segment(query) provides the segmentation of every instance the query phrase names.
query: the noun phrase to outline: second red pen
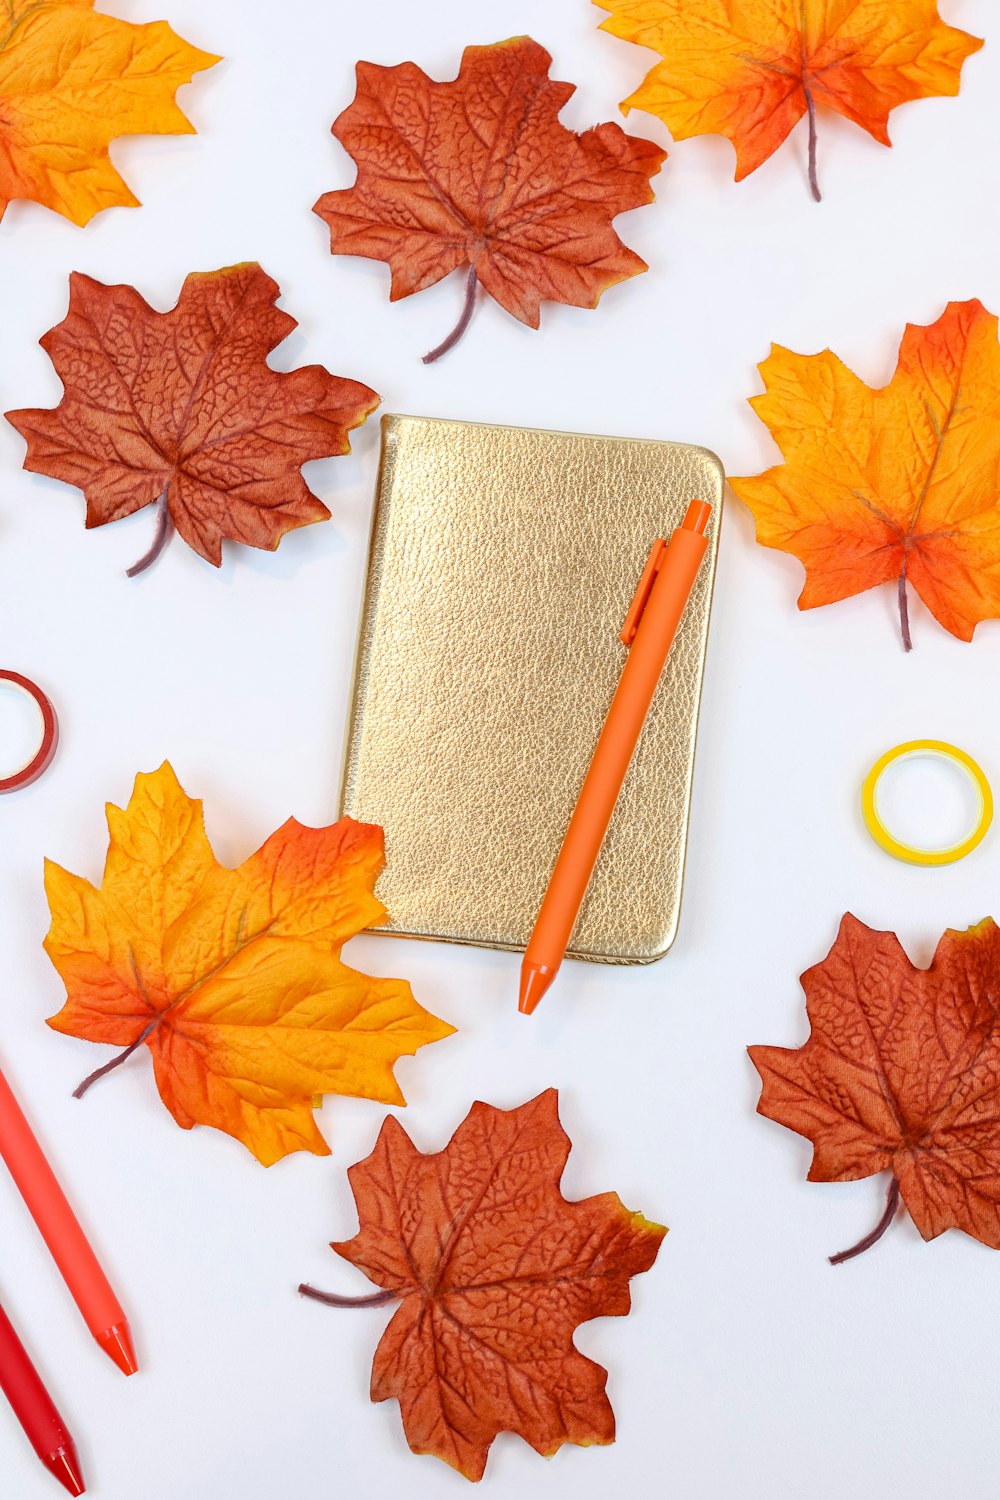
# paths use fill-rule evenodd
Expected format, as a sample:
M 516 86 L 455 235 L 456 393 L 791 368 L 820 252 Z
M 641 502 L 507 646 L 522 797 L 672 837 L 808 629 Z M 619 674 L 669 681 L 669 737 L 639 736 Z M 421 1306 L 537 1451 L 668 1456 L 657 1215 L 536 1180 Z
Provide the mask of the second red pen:
M 38 1457 L 72 1496 L 84 1495 L 85 1488 L 73 1440 L 32 1362 L 2 1307 L 0 1307 L 0 1385 Z

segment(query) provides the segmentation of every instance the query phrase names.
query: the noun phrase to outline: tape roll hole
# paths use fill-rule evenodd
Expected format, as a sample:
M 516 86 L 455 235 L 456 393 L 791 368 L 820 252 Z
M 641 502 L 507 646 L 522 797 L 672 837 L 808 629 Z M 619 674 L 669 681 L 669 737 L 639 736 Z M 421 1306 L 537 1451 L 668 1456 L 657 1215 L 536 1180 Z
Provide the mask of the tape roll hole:
M 0 779 L 16 778 L 31 765 L 38 753 L 45 733 L 45 723 L 40 706 L 28 691 L 17 684 L 0 678 Z
M 958 761 L 932 750 L 915 750 L 901 756 L 886 767 L 879 778 L 875 791 L 876 810 L 880 821 L 893 838 L 914 849 L 937 853 L 946 853 L 961 846 L 977 829 L 983 814 L 983 797 L 974 776 Z

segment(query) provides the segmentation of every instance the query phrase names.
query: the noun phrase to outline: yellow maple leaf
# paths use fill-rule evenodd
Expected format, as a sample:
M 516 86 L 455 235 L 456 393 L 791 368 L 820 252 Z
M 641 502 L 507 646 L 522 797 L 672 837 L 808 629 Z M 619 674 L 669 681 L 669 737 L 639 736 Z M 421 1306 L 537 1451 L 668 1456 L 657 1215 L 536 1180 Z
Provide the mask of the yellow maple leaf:
M 981 40 L 942 22 L 936 0 L 594 0 L 609 16 L 600 29 L 661 53 L 662 59 L 621 107 L 626 114 L 633 106 L 663 118 L 677 141 L 708 133 L 722 134 L 733 143 L 739 181 L 769 159 L 803 117 L 808 115 L 810 182 L 815 199 L 820 197 L 816 171 L 816 108 L 838 112 L 889 146 L 888 119 L 891 110 L 904 102 L 935 95 L 956 95 L 964 60 L 983 45 Z
M 807 571 L 798 607 L 809 610 L 890 582 L 896 585 L 904 647 L 911 649 L 907 588 L 910 584 L 944 628 L 963 641 L 971 641 L 977 623 L 1000 616 L 1000 350 L 997 319 L 976 301 L 949 304 L 934 325 L 906 327 L 894 376 L 884 388 L 871 389 L 830 351 L 803 356 L 775 345 L 760 369 L 766 391 L 749 402 L 774 437 L 786 461 L 757 476 L 731 478 L 732 489 L 753 513 L 759 543 L 797 556 Z
M 67 988 L 67 1004 L 48 1024 L 59 1032 L 127 1049 L 84 1083 L 77 1094 L 144 1044 L 150 1049 L 160 1097 L 179 1125 L 210 1124 L 241 1140 L 265 1166 L 296 1150 L 330 1154 L 310 1111 L 323 1093 L 364 1096 L 392 1106 L 406 1103 L 393 1075 L 394 1062 L 454 1030 L 418 1005 L 406 981 L 365 977 L 340 961 L 344 941 L 387 915 L 372 889 L 384 859 L 381 829 L 345 818 L 329 828 L 310 829 L 291 819 L 237 870 L 219 865 L 207 840 L 200 803 L 186 796 L 168 762 L 156 772 L 138 776 L 127 810 L 108 805 L 110 845 L 101 889 L 49 862 L 45 882 L 53 922 L 44 946 Z
M 111 163 L 107 148 L 115 137 L 131 134 L 191 134 L 194 129 L 174 100 L 176 88 L 221 59 L 199 50 L 177 36 L 166 22 L 135 24 L 93 11 L 94 0 L 0 0 L 0 218 L 14 198 L 33 199 L 83 226 L 99 211 L 113 205 L 137 206 L 138 201 Z

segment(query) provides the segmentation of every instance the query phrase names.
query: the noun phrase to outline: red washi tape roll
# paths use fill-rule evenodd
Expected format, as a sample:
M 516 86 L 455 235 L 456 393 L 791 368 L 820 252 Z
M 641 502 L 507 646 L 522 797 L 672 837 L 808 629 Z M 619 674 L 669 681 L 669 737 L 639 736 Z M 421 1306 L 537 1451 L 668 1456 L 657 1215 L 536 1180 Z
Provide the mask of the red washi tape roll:
M 29 695 L 40 711 L 42 723 L 42 737 L 38 750 L 23 768 L 10 775 L 0 775 L 0 794 L 15 791 L 30 784 L 43 774 L 50 764 L 56 749 L 58 738 L 58 723 L 52 703 L 37 685 L 29 679 L 16 672 L 0 669 L 0 682 L 8 682 Z

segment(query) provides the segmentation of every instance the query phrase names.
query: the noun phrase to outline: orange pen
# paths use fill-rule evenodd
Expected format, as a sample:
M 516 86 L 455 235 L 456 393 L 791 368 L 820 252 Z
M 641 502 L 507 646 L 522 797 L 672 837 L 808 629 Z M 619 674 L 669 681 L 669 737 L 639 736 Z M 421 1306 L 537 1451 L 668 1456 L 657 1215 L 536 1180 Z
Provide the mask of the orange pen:
M 626 774 L 707 547 L 705 532 L 711 512 L 711 505 L 697 500 L 689 505 L 682 526 L 674 530 L 669 544 L 661 538 L 654 543 L 620 635 L 630 651 L 556 862 L 524 956 L 521 971 L 519 1011 L 530 1015 L 553 981 L 563 959 Z
M 127 1318 L 2 1072 L 0 1072 L 0 1153 L 93 1337 L 118 1367 L 128 1376 L 138 1369 Z

